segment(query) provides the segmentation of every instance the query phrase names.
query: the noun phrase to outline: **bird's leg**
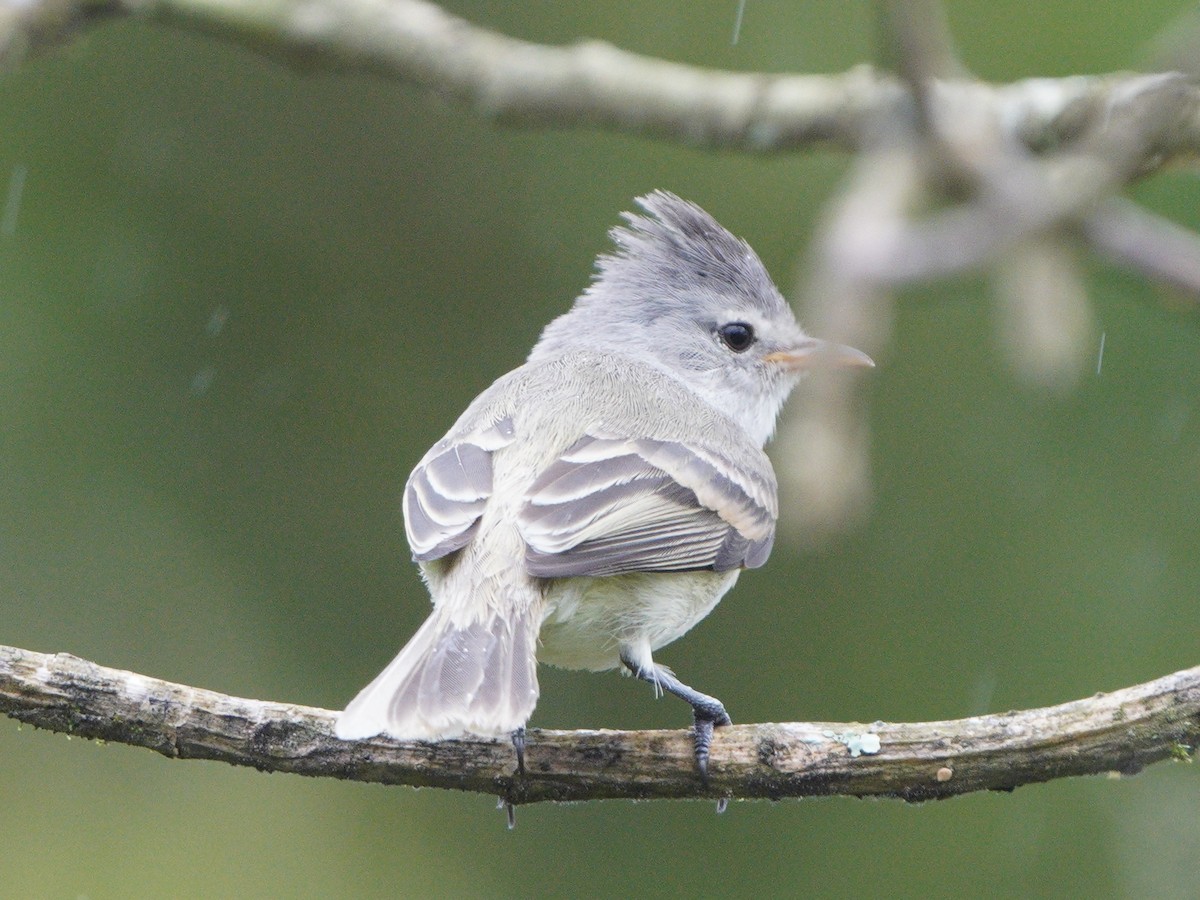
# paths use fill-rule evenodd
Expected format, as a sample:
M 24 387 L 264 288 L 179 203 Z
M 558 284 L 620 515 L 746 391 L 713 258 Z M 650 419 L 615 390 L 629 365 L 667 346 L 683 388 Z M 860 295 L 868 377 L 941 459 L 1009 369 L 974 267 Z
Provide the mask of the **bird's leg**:
M 526 773 L 525 765 L 526 731 L 525 725 L 514 730 L 511 735 L 511 739 L 516 755 L 517 767 L 516 778 L 523 778 Z M 499 805 L 506 810 L 508 830 L 516 828 L 516 817 L 515 804 L 509 799 L 501 797 Z
M 622 651 L 621 660 L 634 676 L 680 698 L 692 706 L 694 717 L 694 744 L 697 767 L 702 777 L 707 779 L 709 754 L 713 735 L 714 727 L 733 724 L 722 703 L 714 697 L 699 692 L 678 680 L 670 670 L 658 664 L 644 666 L 633 660 L 629 653 Z
M 521 776 L 525 775 L 526 730 L 523 725 L 513 731 L 511 738 L 514 749 L 516 753 L 517 765 L 517 773 Z

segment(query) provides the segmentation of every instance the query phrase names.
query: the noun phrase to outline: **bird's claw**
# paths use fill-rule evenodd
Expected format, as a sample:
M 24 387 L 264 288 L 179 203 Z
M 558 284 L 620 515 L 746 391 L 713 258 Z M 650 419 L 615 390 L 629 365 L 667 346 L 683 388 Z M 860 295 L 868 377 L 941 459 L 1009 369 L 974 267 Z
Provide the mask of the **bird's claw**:
M 708 780 L 708 765 L 712 740 L 715 726 L 732 725 L 731 719 L 722 705 L 718 701 L 715 706 L 694 706 L 694 750 L 698 770 L 702 779 Z
M 517 775 L 524 776 L 526 772 L 525 767 L 526 730 L 523 726 L 514 730 L 511 740 L 516 754 L 517 768 Z

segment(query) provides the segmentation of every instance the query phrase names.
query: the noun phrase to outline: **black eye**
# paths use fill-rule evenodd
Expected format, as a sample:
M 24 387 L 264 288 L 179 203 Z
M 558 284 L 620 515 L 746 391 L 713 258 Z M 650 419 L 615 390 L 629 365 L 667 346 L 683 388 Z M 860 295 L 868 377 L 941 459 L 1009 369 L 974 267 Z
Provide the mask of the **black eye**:
M 735 352 L 740 353 L 746 351 L 755 341 L 755 335 L 752 325 L 740 322 L 734 322 L 719 326 L 717 330 L 718 335 L 728 348 Z

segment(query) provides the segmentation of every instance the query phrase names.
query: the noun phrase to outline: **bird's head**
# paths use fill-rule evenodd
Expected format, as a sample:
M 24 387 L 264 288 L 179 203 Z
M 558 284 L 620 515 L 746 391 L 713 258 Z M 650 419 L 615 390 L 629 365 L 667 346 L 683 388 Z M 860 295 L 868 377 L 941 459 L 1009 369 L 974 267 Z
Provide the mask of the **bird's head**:
M 655 366 L 673 376 L 742 426 L 746 433 L 764 443 L 773 431 L 777 414 L 804 371 L 814 364 L 870 366 L 873 362 L 862 352 L 807 336 L 798 325 L 791 310 L 749 244 L 729 232 L 700 207 L 666 191 L 655 191 L 636 200 L 647 215 L 625 213 L 626 225 L 610 232 L 616 251 L 598 257 L 596 276 L 569 312 L 550 323 L 529 358 L 533 361 L 575 349 L 601 350 L 626 355 Z

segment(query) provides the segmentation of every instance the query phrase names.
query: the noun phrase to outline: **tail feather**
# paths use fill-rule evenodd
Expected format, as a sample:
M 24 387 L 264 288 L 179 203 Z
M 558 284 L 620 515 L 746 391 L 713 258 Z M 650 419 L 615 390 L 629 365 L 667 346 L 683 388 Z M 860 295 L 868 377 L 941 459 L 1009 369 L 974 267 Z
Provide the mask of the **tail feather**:
M 436 610 L 383 672 L 357 695 L 337 719 L 334 732 L 341 739 L 360 739 L 384 733 L 400 739 L 440 740 L 468 735 L 491 736 L 509 733 L 525 724 L 537 703 L 538 691 L 536 672 L 536 621 L 533 609 L 504 617 L 492 612 L 486 619 L 465 626 L 455 625 L 443 611 Z

